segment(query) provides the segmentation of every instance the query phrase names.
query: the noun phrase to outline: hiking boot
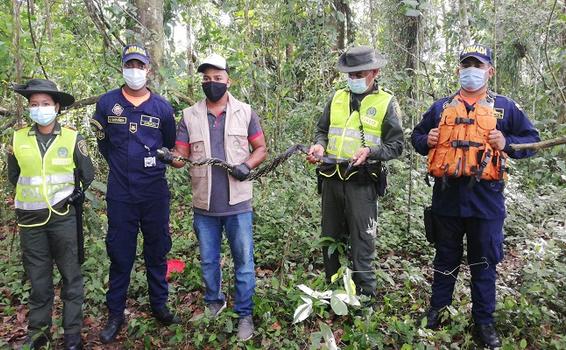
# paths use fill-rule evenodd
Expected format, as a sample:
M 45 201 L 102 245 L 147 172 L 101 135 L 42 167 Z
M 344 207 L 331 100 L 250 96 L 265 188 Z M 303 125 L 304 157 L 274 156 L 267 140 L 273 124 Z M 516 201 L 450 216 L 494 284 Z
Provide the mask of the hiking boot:
M 490 349 L 495 349 L 501 347 L 501 341 L 495 329 L 494 324 L 475 324 L 474 327 L 474 335 L 476 339 L 481 345 Z
M 427 321 L 426 322 L 425 328 L 433 330 L 435 330 L 439 329 L 441 322 L 441 314 L 442 308 L 436 308 L 430 307 L 427 312 L 425 316 Z
M 83 345 L 80 332 L 75 334 L 64 334 L 64 349 L 67 350 L 81 350 L 83 349 Z
M 218 303 L 212 303 L 207 305 L 207 309 L 210 311 L 211 317 L 213 319 L 218 317 L 219 315 L 226 307 L 227 305 L 225 300 L 224 302 Z
M 50 336 L 47 335 L 43 332 L 37 332 L 32 334 L 28 334 L 23 344 L 21 349 L 25 348 L 29 348 L 31 350 L 39 349 L 47 345 L 50 341 Z
M 110 342 L 114 341 L 121 329 L 124 324 L 125 319 L 123 314 L 119 314 L 115 315 L 110 315 L 107 323 L 104 328 L 100 333 L 100 341 L 104 344 L 110 343 Z
M 254 330 L 254 326 L 252 317 L 250 314 L 249 316 L 245 316 L 240 318 L 238 324 L 238 339 L 242 341 L 245 341 L 251 339 L 253 335 Z
M 165 306 L 161 308 L 162 309 L 152 311 L 152 315 L 161 323 L 164 325 L 168 326 L 172 324 L 180 324 L 181 322 L 180 318 L 176 315 L 172 314 L 166 306 Z

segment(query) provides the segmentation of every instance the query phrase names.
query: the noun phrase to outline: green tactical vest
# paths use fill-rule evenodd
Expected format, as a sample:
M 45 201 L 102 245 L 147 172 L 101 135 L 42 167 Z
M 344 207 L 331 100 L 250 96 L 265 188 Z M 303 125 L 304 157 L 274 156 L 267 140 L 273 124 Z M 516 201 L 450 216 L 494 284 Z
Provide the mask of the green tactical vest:
M 49 216 L 43 223 L 28 225 L 18 224 L 23 227 L 33 227 L 45 225 L 49 221 L 52 212 L 58 215 L 66 215 L 68 211 L 62 213 L 55 210 L 51 207 L 71 195 L 74 189 L 74 152 L 77 136 L 77 131 L 62 127 L 61 133 L 57 135 L 42 157 L 35 135 L 29 133 L 31 127 L 26 127 L 15 132 L 13 139 L 13 149 L 20 168 L 20 173 L 16 187 L 15 207 L 22 210 L 31 211 L 45 209 L 49 209 Z
M 335 94 L 332 101 L 330 111 L 330 125 L 328 135 L 328 143 L 326 151 L 330 158 L 334 158 L 338 161 L 345 161 L 351 159 L 359 148 L 362 147 L 362 134 L 360 128 L 360 122 L 363 126 L 363 134 L 366 147 L 378 146 L 381 142 L 381 127 L 388 107 L 393 95 L 381 89 L 369 94 L 362 100 L 359 110 L 350 112 L 350 92 L 346 89 L 338 90 Z

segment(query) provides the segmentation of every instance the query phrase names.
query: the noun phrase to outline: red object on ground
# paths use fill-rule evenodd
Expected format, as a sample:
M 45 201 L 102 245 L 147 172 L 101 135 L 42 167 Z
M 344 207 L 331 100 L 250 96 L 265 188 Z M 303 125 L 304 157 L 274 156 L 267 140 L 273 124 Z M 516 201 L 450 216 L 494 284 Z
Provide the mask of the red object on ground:
M 176 259 L 170 259 L 167 261 L 167 265 L 166 280 L 169 281 L 171 276 L 171 273 L 175 272 L 177 273 L 181 273 L 185 269 L 186 265 L 182 260 Z

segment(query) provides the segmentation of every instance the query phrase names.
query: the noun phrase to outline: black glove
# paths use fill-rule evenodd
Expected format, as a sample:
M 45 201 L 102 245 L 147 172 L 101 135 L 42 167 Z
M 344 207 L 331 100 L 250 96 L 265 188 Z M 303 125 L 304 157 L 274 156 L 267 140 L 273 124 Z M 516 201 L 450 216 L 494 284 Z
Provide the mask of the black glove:
M 74 205 L 76 204 L 80 204 L 84 203 L 85 195 L 82 189 L 75 189 L 71 195 L 69 196 L 67 200 L 68 204 Z
M 174 159 L 174 157 L 172 153 L 165 147 L 161 147 L 163 148 L 158 149 L 156 153 L 157 159 L 166 164 L 171 164 Z
M 246 180 L 250 173 L 250 169 L 248 165 L 246 163 L 242 163 L 232 168 L 231 174 L 232 176 L 240 181 L 242 181 Z

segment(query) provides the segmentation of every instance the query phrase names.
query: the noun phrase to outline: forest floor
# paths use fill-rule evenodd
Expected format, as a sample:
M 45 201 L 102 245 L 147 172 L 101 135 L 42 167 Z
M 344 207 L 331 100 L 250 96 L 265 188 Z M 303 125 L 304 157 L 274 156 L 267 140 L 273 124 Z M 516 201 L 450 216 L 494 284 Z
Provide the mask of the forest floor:
M 436 349 L 475 348 L 471 333 L 471 306 L 468 267 L 463 267 L 458 278 L 453 304 L 445 311 L 446 323 L 439 332 L 423 329 L 420 319 L 427 308 L 432 274 L 431 265 L 434 251 L 422 234 L 421 212 L 431 193 L 417 173 L 412 180 L 412 208 L 407 209 L 407 186 L 401 186 L 407 174 L 400 164 L 392 164 L 391 190 L 380 203 L 380 212 L 376 268 L 379 294 L 375 301 L 364 301 L 361 307 L 350 307 L 346 315 L 338 316 L 325 304 L 315 303 L 311 316 L 302 322 L 293 324 L 293 313 L 304 295 L 297 287 L 300 283 L 318 291 L 342 289 L 338 283 L 327 285 L 323 277 L 319 235 L 319 202 L 313 178 L 308 176 L 312 169 L 301 166 L 279 172 L 278 176 L 258 182 L 255 192 L 255 248 L 257 283 L 254 314 L 256 329 L 254 338 L 244 344 L 236 340 L 237 315 L 228 309 L 215 321 L 204 310 L 197 242 L 192 227 L 188 186 L 181 171 L 167 176 L 177 186 L 173 192 L 171 229 L 174 243 L 169 257 L 182 260 L 188 265 L 182 273 L 173 275 L 170 285 L 170 306 L 184 319 L 182 324 L 162 328 L 150 315 L 142 254 L 136 261 L 132 275 L 127 308 L 127 325 L 114 344 L 103 346 L 97 336 L 106 321 L 105 294 L 108 278 L 108 262 L 104 245 L 105 219 L 103 201 L 90 201 L 86 211 L 87 231 L 87 260 L 83 266 L 85 281 L 85 304 L 83 336 L 87 349 L 216 349 L 223 348 L 268 349 L 307 349 L 320 335 L 320 324 L 326 323 L 332 330 L 338 346 L 343 349 Z M 505 258 L 498 268 L 496 321 L 506 349 L 566 349 L 566 187 L 556 185 L 524 184 L 522 176 L 512 177 L 506 191 L 508 214 L 505 227 Z M 27 300 L 30 288 L 24 278 L 14 226 L 12 222 L 0 228 L 0 348 L 18 347 L 26 336 Z M 61 280 L 56 272 L 56 290 L 53 333 L 58 348 L 62 343 L 62 332 L 60 290 Z M 224 290 L 228 296 L 229 308 L 232 303 L 233 278 L 231 257 L 226 253 L 224 260 Z

